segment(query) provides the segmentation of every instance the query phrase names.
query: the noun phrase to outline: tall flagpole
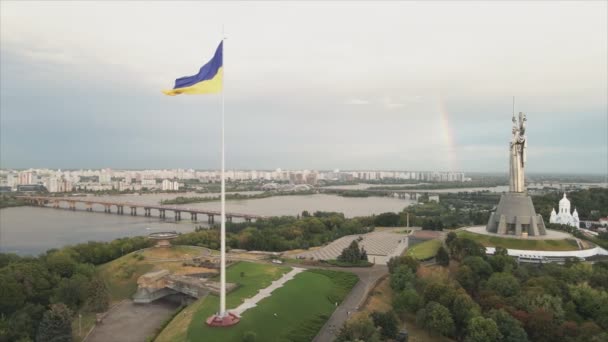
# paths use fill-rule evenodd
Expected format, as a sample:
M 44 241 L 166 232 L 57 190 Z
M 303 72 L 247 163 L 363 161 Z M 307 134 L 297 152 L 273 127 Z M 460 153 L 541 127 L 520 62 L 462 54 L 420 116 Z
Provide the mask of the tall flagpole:
M 226 276 L 225 235 L 226 234 L 225 229 L 225 151 L 224 140 L 225 120 L 224 116 L 225 106 L 224 96 L 225 90 L 225 75 L 222 75 L 222 104 L 221 133 L 221 266 L 221 277 L 220 300 L 220 310 L 219 317 L 226 317 Z M 224 27 L 222 24 L 222 46 L 225 41 Z M 222 60 L 222 72 L 225 70 L 224 60 Z M 222 52 L 222 59 L 224 55 L 224 49 Z
M 217 327 L 225 327 L 237 324 L 241 320 L 238 315 L 231 313 L 226 310 L 226 223 L 225 200 L 225 79 L 224 74 L 225 66 L 223 58 L 224 54 L 223 45 L 226 39 L 224 31 L 224 27 L 222 24 L 222 81 L 221 100 L 222 104 L 221 117 L 221 208 L 220 247 L 220 305 L 219 312 L 210 317 L 206 321 L 207 325 Z

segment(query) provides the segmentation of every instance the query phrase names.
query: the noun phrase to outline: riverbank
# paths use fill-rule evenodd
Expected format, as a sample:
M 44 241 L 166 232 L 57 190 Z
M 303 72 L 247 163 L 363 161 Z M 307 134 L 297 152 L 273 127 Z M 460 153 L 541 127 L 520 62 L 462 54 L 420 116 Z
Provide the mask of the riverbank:
M 225 196 L 226 200 L 241 200 L 260 199 L 278 196 L 308 195 L 315 194 L 315 191 L 311 190 L 309 191 L 287 192 L 266 192 L 255 194 L 244 194 L 238 193 L 232 194 L 228 194 Z M 160 203 L 162 205 L 178 205 L 194 203 L 212 202 L 220 200 L 220 196 L 202 197 L 195 196 L 193 197 L 186 197 L 180 196 L 173 199 L 165 200 L 161 200 Z
M 0 196 L 0 209 L 14 207 L 18 207 L 26 205 L 27 204 L 23 201 L 12 196 L 9 196 L 4 195 Z

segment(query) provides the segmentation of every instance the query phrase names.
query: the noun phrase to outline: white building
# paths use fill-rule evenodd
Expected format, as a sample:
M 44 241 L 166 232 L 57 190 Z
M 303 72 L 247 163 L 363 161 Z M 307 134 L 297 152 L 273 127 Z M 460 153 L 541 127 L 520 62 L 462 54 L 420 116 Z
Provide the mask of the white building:
M 58 192 L 59 188 L 59 183 L 57 178 L 53 177 L 49 177 L 48 180 L 45 185 L 46 185 L 47 190 L 52 193 L 57 192 Z
M 154 179 L 141 179 L 141 185 L 145 187 L 155 187 L 156 185 L 156 180 Z
M 571 214 L 570 209 L 571 207 L 570 202 L 567 198 L 565 192 L 562 198 L 559 202 L 559 211 L 560 212 L 556 213 L 555 209 L 552 210 L 550 219 L 550 223 L 553 223 L 569 225 L 574 227 L 579 228 L 580 222 L 576 208 Z
M 179 189 L 179 183 L 176 181 L 172 181 L 168 179 L 164 179 L 162 182 L 161 186 L 161 190 L 166 191 L 178 191 Z

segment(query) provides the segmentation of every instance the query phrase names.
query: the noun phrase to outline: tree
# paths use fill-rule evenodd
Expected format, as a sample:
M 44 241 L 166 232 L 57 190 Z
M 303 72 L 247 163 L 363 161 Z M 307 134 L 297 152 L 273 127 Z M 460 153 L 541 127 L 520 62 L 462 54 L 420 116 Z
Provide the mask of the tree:
M 457 238 L 457 234 L 454 232 L 450 232 L 447 234 L 446 241 L 446 245 L 448 245 L 448 248 Z
M 436 302 L 429 302 L 417 315 L 417 324 L 425 328 L 430 334 L 438 334 L 444 336 L 448 336 L 452 334 L 455 328 L 453 320 L 449 310 L 444 306 Z
M 0 314 L 9 314 L 14 312 L 14 311 L 22 306 L 25 300 L 25 296 L 21 286 L 10 274 L 6 274 L 4 269 L 0 269 Z
M 530 315 L 526 323 L 526 330 L 531 340 L 541 342 L 552 342 L 558 340 L 557 335 L 557 327 L 552 313 L 544 310 L 545 309 L 537 309 L 530 313 Z
M 71 320 L 72 312 L 66 305 L 60 303 L 58 304 L 52 304 L 49 310 L 44 313 L 42 320 L 39 326 L 36 338 L 36 342 L 71 342 L 72 340 Z
M 526 333 L 519 321 L 502 309 L 498 310 L 491 310 L 487 315 L 487 317 L 492 319 L 495 321 L 502 336 L 501 342 L 527 342 L 528 338 Z
M 513 258 L 507 255 L 495 255 L 489 258 L 489 262 L 495 272 L 509 272 L 517 268 L 517 261 Z
M 453 258 L 457 260 L 461 260 L 468 256 L 472 256 L 485 257 L 486 251 L 484 246 L 477 242 L 473 240 L 466 238 L 457 238 L 451 243 L 450 248 L 450 253 Z
M 70 279 L 64 278 L 63 277 L 57 286 L 51 299 L 55 303 L 65 303 L 70 309 L 74 310 L 78 309 L 87 298 L 87 290 L 88 280 L 86 277 L 79 274 L 74 274 Z
M 101 278 L 95 277 L 91 281 L 88 287 L 87 292 L 87 300 L 86 304 L 89 310 L 93 311 L 98 313 L 107 311 L 109 307 L 110 300 L 108 290 L 105 283 Z
M 508 249 L 505 248 L 500 246 L 497 246 L 493 255 L 496 256 L 508 256 Z
M 390 273 L 393 273 L 398 266 L 400 265 L 404 265 L 411 269 L 412 273 L 414 273 L 415 274 L 419 266 L 419 261 L 410 256 L 397 256 L 399 257 L 394 257 L 390 258 L 387 264 Z
M 594 319 L 599 316 L 601 312 L 602 304 L 608 305 L 608 293 L 594 289 L 586 285 L 577 285 L 575 286 L 569 286 L 569 293 L 573 301 L 576 305 L 577 312 L 584 318 L 589 318 Z
M 549 312 L 551 312 L 554 318 L 561 321 L 565 317 L 565 312 L 563 308 L 561 298 L 553 296 L 546 294 L 541 294 L 528 299 L 529 311 L 533 311 L 539 309 Z
M 510 297 L 515 295 L 519 293 L 520 289 L 519 281 L 510 273 L 493 273 L 490 277 L 487 283 L 487 288 L 492 290 L 504 297 Z
M 47 264 L 50 270 L 54 273 L 67 278 L 71 277 L 73 273 L 76 266 L 76 261 L 72 257 L 72 256 L 65 251 L 58 251 L 52 253 L 47 256 Z
M 431 280 L 424 289 L 423 293 L 424 303 L 433 302 L 437 302 L 447 307 L 451 307 L 455 297 L 457 293 L 455 287 L 451 283 L 447 283 L 440 281 L 435 280 Z
M 474 274 L 480 279 L 487 279 L 493 272 L 492 268 L 482 257 L 478 256 L 469 256 L 464 258 L 462 264 L 470 267 Z
M 367 256 L 365 251 L 361 248 L 359 246 L 358 242 L 354 239 L 348 247 L 344 248 L 342 252 L 337 259 L 340 261 L 352 263 L 358 263 L 362 260 L 367 260 Z
M 398 322 L 395 314 L 391 311 L 383 313 L 377 311 L 373 311 L 371 315 L 373 321 L 375 326 L 381 328 L 380 332 L 383 339 L 393 338 L 397 336 L 398 330 Z
M 476 291 L 478 283 L 478 278 L 473 272 L 469 266 L 465 265 L 461 265 L 458 270 L 456 274 L 456 278 L 460 285 L 470 293 Z
M 422 305 L 423 305 L 422 300 L 415 289 L 411 288 L 408 288 L 396 294 L 393 300 L 393 308 L 397 313 L 402 314 L 406 312 L 415 313 L 419 310 Z
M 472 318 L 481 314 L 481 311 L 479 305 L 473 301 L 473 300 L 468 294 L 464 293 L 459 293 L 454 299 L 451 312 L 452 312 L 453 318 L 457 327 L 466 327 L 468 323 Z
M 483 342 L 502 341 L 502 335 L 499 330 L 496 323 L 490 318 L 486 318 L 479 316 L 472 318 L 467 328 L 467 334 L 464 342 Z
M 442 246 L 438 249 L 438 250 L 435 258 L 438 264 L 443 266 L 447 266 L 449 263 L 450 258 L 448 253 L 446 249 Z
M 386 227 L 393 227 L 398 226 L 402 223 L 400 221 L 400 217 L 398 214 L 391 212 L 388 212 L 377 215 L 375 218 L 374 221 L 375 226 Z
M 404 265 L 400 265 L 395 271 L 395 272 L 390 275 L 390 285 L 393 290 L 397 291 L 401 291 L 405 289 L 413 286 L 415 281 L 416 277 L 414 273 L 412 273 L 411 269 Z
M 373 321 L 369 317 L 365 316 L 361 316 L 347 321 L 341 329 L 335 341 L 338 342 L 364 341 L 367 342 L 380 342 L 380 334 L 374 325 Z

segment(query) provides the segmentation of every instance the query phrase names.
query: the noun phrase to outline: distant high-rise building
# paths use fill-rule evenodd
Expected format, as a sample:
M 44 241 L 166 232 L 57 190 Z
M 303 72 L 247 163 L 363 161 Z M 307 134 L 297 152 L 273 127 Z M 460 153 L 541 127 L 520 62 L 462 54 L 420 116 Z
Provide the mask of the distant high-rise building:
M 19 174 L 19 180 L 18 184 L 21 185 L 25 185 L 34 184 L 33 177 L 33 173 L 28 171 L 24 171 Z

